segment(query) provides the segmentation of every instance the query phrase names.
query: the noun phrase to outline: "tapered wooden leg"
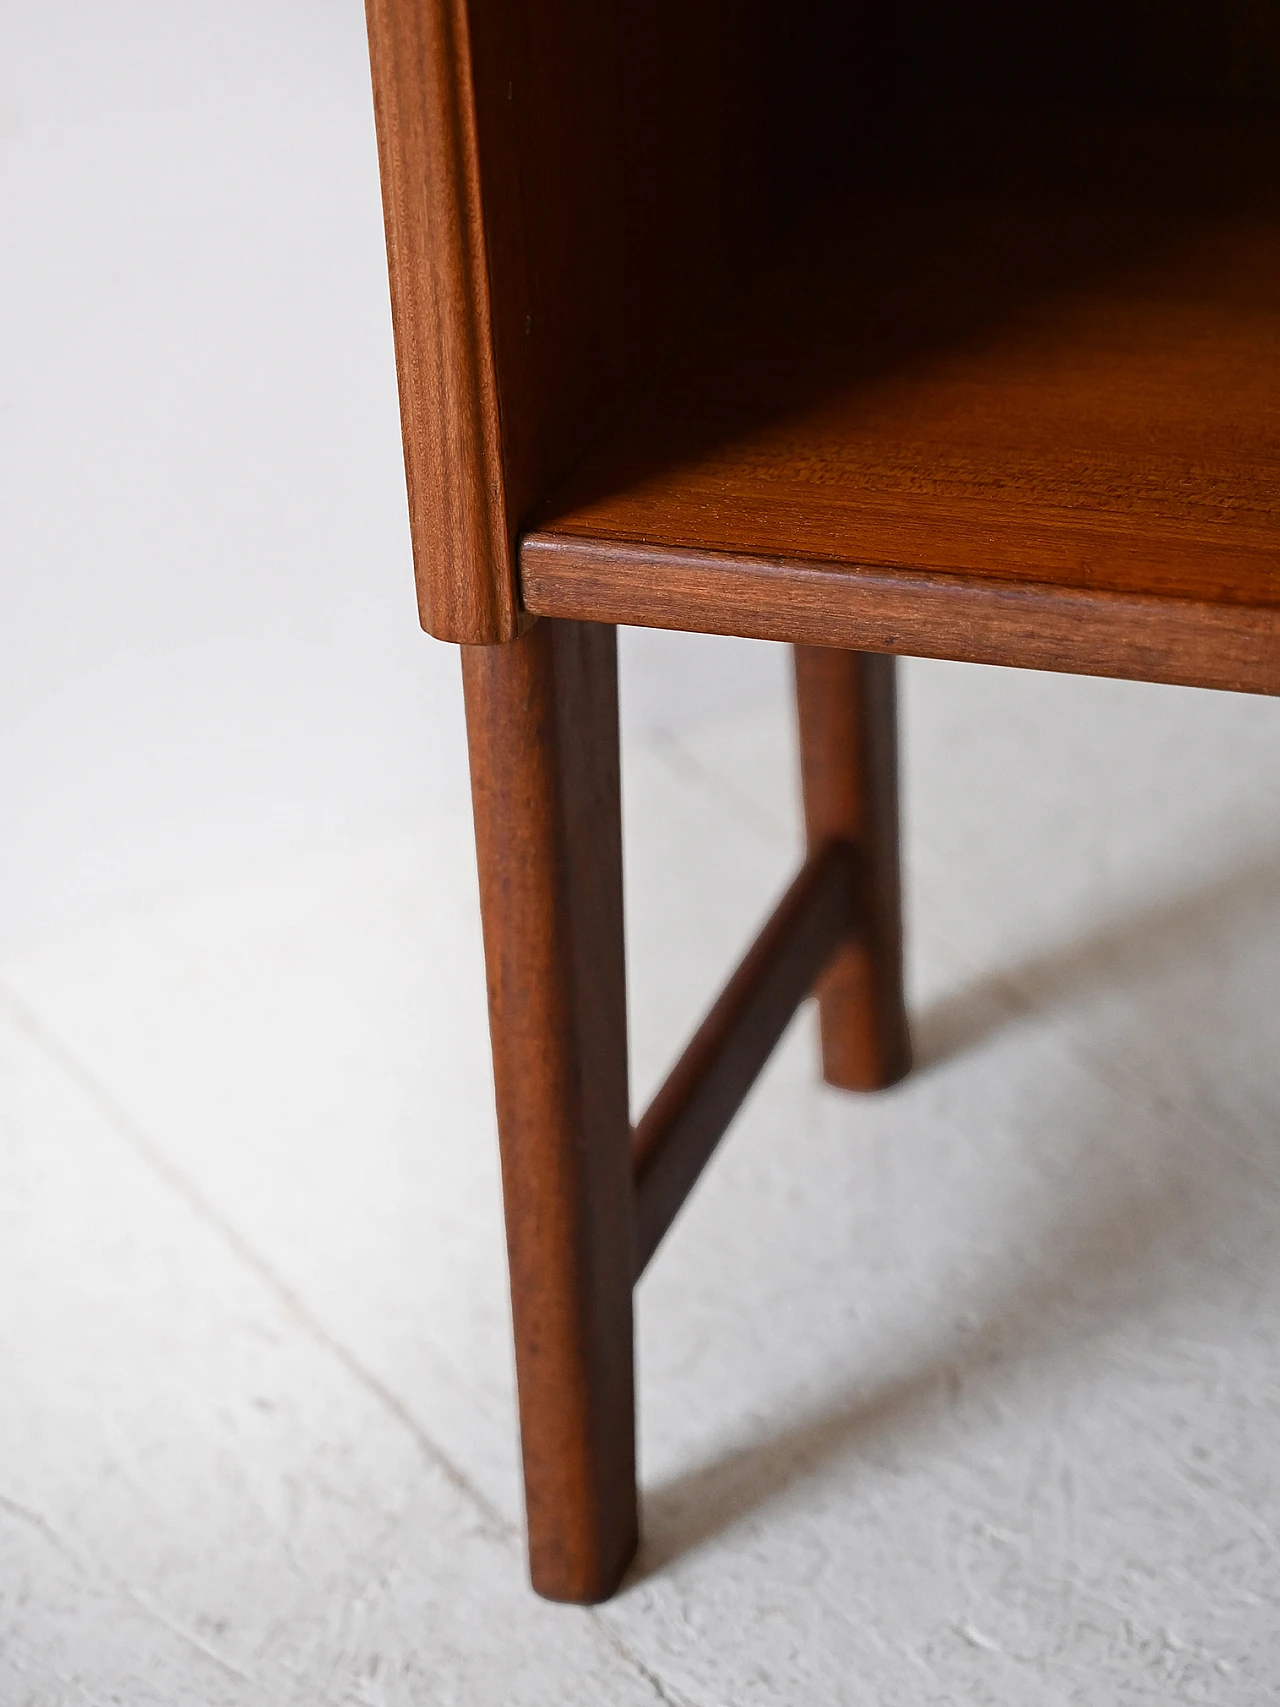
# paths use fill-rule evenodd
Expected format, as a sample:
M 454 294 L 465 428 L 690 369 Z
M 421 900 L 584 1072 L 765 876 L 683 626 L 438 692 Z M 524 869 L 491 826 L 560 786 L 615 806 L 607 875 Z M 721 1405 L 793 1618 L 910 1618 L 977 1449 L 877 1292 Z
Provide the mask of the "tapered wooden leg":
M 634 1202 L 630 1163 L 622 900 L 615 630 L 610 626 L 543 619 L 512 645 L 462 648 L 514 1324 L 531 1575 L 534 1589 L 551 1599 L 590 1603 L 616 1588 L 636 1546 L 632 1289 L 635 1267 Z
M 891 656 L 798 645 L 794 648 L 802 777 L 807 838 L 811 853 L 832 840 L 848 840 L 859 852 L 853 867 L 859 928 L 855 939 L 836 958 L 818 983 L 824 1078 L 833 1085 L 856 1090 L 880 1089 L 903 1077 L 910 1065 L 910 1048 L 904 1001 L 898 819 L 895 659 Z

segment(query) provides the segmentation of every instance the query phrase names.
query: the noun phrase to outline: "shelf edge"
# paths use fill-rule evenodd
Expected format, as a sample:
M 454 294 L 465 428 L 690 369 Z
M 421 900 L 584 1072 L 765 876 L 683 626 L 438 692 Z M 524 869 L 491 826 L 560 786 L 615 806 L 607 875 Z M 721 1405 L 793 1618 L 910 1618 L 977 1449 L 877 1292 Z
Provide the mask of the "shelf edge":
M 1280 608 L 1084 590 L 995 578 L 804 560 L 759 557 L 535 531 L 520 542 L 521 593 L 525 609 L 537 615 L 700 632 L 1268 694 L 1280 694 Z

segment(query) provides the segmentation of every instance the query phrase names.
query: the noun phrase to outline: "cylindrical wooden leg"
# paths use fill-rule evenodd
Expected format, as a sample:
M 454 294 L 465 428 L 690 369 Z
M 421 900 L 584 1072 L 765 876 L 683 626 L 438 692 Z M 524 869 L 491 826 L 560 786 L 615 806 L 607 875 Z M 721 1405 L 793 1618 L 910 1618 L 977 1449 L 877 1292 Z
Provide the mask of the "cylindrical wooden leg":
M 899 863 L 895 659 L 891 656 L 798 645 L 794 647 L 802 778 L 807 838 L 811 852 L 832 840 L 848 840 L 859 850 L 855 870 L 859 927 L 855 939 L 835 959 L 818 984 L 824 1078 L 833 1085 L 858 1091 L 884 1088 L 904 1076 L 910 1065 L 910 1049 L 903 990 L 901 891 Z
M 551 1599 L 591 1603 L 613 1592 L 637 1544 L 632 1315 L 635 1232 L 630 1156 L 623 934 L 615 630 L 610 626 L 543 619 L 512 645 L 462 648 L 514 1324 L 531 1575 L 534 1589 Z

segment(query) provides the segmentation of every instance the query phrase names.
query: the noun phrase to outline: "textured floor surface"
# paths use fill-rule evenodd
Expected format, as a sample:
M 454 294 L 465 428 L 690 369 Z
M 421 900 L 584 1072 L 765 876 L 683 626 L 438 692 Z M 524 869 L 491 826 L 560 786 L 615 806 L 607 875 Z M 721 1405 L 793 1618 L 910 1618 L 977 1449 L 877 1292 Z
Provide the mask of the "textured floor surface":
M 810 1015 L 801 1016 L 639 1291 L 644 1548 L 623 1593 L 596 1612 L 543 1607 L 524 1586 L 498 1191 L 456 658 L 414 633 L 359 7 L 115 3 L 86 14 L 64 0 L 1 26 L 6 217 L 20 261 L 1 286 L 15 383 L 4 425 L 0 973 L 0 1703 L 17 1707 L 661 1703 L 674 1707 L 1195 1703 L 1255 1707 L 1280 1689 L 1280 702 L 915 662 L 903 668 L 911 993 L 920 1071 L 888 1096 L 848 1099 L 816 1085 Z M 637 1100 L 647 1093 L 792 867 L 798 842 L 785 654 L 763 646 L 628 633 L 623 638 L 629 930 Z

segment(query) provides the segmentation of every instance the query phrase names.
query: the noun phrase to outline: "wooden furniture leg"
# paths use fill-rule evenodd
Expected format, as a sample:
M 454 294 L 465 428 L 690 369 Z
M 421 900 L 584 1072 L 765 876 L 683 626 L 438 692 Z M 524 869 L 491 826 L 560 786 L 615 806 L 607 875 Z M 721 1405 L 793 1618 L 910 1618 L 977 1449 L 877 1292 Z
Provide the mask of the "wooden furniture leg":
M 615 1590 L 636 1546 L 632 1289 L 636 1266 L 629 1118 L 623 932 L 615 630 L 598 624 L 543 619 L 511 645 L 463 646 L 462 654 L 514 1324 L 531 1575 L 536 1591 L 554 1600 L 592 1602 Z
M 858 855 L 852 864 L 856 933 L 839 951 L 818 982 L 823 1073 L 828 1083 L 849 1090 L 884 1088 L 904 1076 L 910 1066 L 910 1048 L 904 1000 L 898 822 L 895 658 L 887 655 L 796 644 L 794 651 L 802 782 L 809 857 L 831 842 L 850 842 Z

